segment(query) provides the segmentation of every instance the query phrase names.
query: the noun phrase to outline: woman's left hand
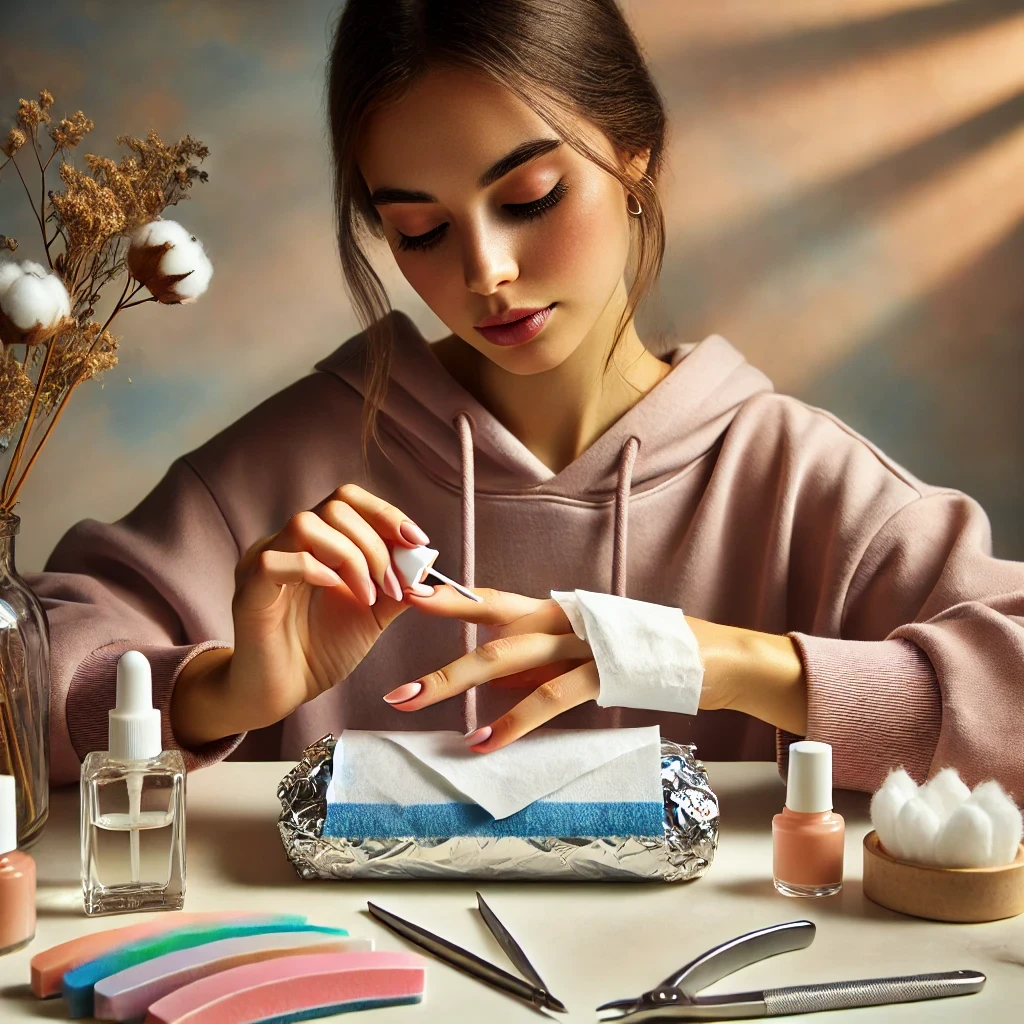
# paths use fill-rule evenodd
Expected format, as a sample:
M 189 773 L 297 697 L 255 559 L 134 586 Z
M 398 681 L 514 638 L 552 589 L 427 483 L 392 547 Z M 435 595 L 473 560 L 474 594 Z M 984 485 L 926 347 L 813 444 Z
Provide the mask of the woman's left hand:
M 474 588 L 484 602 L 473 602 L 446 586 L 438 586 L 431 597 L 407 596 L 408 603 L 426 614 L 456 618 L 481 625 L 486 638 L 474 650 L 412 683 L 403 684 L 384 697 L 400 711 L 416 711 L 484 683 L 507 688 L 531 689 L 530 693 L 503 716 L 466 737 L 473 751 L 483 753 L 499 749 L 568 710 L 599 696 L 599 677 L 589 644 L 576 636 L 563 610 L 554 599 L 537 599 L 502 591 Z M 405 697 L 418 685 L 415 695 Z
M 399 686 L 385 697 L 400 711 L 415 711 L 481 684 L 532 690 L 524 699 L 496 721 L 466 737 L 474 751 L 485 753 L 501 748 L 571 708 L 597 698 L 601 686 L 589 644 L 576 636 L 558 602 L 490 589 L 473 588 L 484 600 L 477 604 L 447 586 L 437 586 L 429 597 L 406 593 L 408 603 L 426 614 L 460 619 L 482 625 L 483 643 L 471 652 L 416 681 Z M 807 683 L 799 653 L 790 637 L 721 624 L 687 615 L 685 620 L 695 634 L 704 671 L 699 704 L 701 710 L 733 708 L 800 736 L 805 734 L 807 723 Z

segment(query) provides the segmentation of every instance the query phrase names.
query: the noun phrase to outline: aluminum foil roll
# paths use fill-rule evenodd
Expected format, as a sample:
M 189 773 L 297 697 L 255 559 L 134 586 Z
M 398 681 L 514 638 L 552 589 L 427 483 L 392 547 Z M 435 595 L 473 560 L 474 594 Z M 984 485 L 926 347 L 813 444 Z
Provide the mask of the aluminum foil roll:
M 300 761 L 280 782 L 277 793 L 283 807 L 278 826 L 285 851 L 301 878 L 378 878 L 435 879 L 474 878 L 497 880 L 653 880 L 677 882 L 701 877 L 713 861 L 718 842 L 719 807 L 702 762 L 694 756 L 695 746 L 661 738 L 661 774 L 664 809 L 664 835 L 659 837 L 630 836 L 583 838 L 535 837 L 486 837 L 350 839 L 323 835 L 335 740 L 330 733 L 306 748 Z

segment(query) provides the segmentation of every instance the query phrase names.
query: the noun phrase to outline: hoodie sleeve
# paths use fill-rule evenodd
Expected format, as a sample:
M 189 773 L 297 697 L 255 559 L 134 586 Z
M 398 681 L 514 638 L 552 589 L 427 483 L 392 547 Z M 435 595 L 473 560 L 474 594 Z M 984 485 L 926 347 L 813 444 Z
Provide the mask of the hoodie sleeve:
M 876 790 L 890 767 L 902 764 L 919 782 L 941 767 L 954 766 L 968 785 L 994 777 L 1020 798 L 1024 795 L 1024 606 L 1024 564 L 992 557 L 990 520 L 978 502 L 960 491 L 929 488 L 893 512 L 869 541 L 847 588 L 839 639 L 790 631 L 802 660 L 808 684 L 808 737 L 833 745 L 835 786 L 868 791 Z M 789 734 L 779 736 L 779 765 L 785 771 Z
M 238 547 L 211 493 L 185 457 L 176 460 L 153 490 L 127 515 L 110 525 L 89 518 L 74 525 L 61 538 L 41 573 L 24 574 L 46 611 L 50 629 L 51 778 L 55 784 L 76 781 L 84 755 L 107 746 L 107 711 L 115 705 L 116 669 L 118 658 L 128 649 L 140 650 L 151 662 L 154 704 L 162 713 L 164 747 L 180 749 L 169 724 L 169 702 L 178 673 L 190 659 L 203 651 L 232 645 L 233 623 L 231 611 Z M 239 735 L 182 751 L 191 770 L 227 756 L 243 738 Z

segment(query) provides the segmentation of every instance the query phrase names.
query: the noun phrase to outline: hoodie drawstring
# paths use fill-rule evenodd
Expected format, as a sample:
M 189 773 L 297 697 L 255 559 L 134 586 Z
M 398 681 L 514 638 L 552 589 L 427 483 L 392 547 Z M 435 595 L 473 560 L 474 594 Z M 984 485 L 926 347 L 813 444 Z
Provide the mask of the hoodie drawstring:
M 615 500 L 612 567 L 612 594 L 622 597 L 626 596 L 628 540 L 627 534 L 628 518 L 628 508 L 632 479 L 632 474 L 640 443 L 638 436 L 631 435 L 626 441 L 621 450 Z M 624 709 L 616 707 L 610 710 L 609 725 L 617 728 L 622 726 Z
M 454 418 L 454 424 L 459 434 L 461 455 L 462 564 L 461 571 L 463 585 L 472 589 L 475 581 L 475 503 L 474 446 L 471 416 L 466 411 L 459 411 Z M 632 481 L 632 474 L 640 444 L 639 438 L 631 434 L 621 449 L 617 484 L 615 496 L 612 571 L 612 594 L 626 597 L 628 538 L 628 507 Z M 476 688 L 472 687 L 463 694 L 463 720 L 467 732 L 477 727 L 477 711 Z M 477 645 L 477 629 L 475 623 L 461 622 L 464 653 L 470 653 Z M 614 708 L 611 712 L 612 726 L 619 726 L 623 709 Z
M 626 597 L 628 504 L 632 480 L 632 473 L 639 446 L 639 439 L 634 435 L 628 438 L 621 451 L 618 480 L 616 490 L 612 574 L 612 593 L 617 596 Z
M 468 588 L 474 587 L 475 571 L 475 503 L 474 449 L 471 418 L 466 412 L 460 411 L 455 418 L 455 424 L 459 434 L 461 451 L 462 559 L 462 584 Z M 470 687 L 463 695 L 462 709 L 465 728 L 467 733 L 477 727 L 477 704 L 475 687 Z M 462 638 L 465 654 L 476 648 L 476 623 L 462 622 Z

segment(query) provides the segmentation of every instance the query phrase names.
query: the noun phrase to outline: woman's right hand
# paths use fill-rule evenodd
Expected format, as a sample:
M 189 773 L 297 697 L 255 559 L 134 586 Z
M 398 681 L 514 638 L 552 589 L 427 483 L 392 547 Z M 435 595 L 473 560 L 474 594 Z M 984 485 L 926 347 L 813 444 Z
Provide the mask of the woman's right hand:
M 425 534 L 400 510 L 357 485 L 346 483 L 313 509 L 294 514 L 279 532 L 253 543 L 236 565 L 233 601 L 234 647 L 197 654 L 179 673 L 171 703 L 172 728 L 179 742 L 188 746 L 272 724 L 347 677 L 358 666 L 387 625 L 409 607 L 392 565 L 390 547 L 413 547 L 429 542 Z M 434 589 L 420 583 L 413 592 L 428 596 Z

